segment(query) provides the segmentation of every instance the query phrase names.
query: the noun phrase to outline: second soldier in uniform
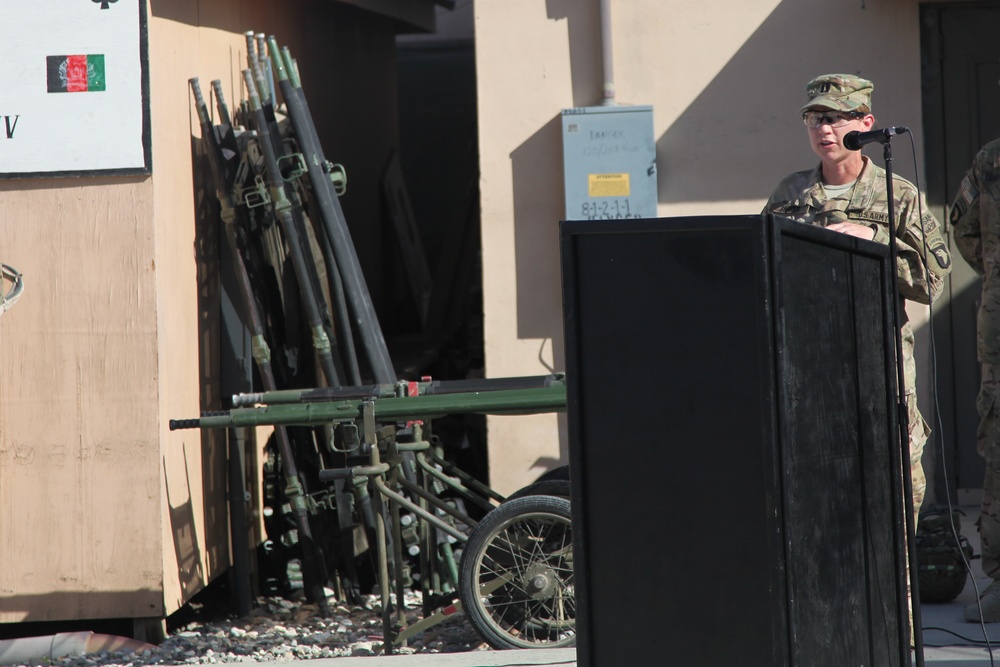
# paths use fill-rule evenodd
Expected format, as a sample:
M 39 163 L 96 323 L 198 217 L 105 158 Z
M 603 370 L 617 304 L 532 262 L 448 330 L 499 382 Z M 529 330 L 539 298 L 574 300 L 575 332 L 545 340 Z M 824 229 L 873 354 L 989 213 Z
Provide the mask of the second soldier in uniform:
M 982 296 L 977 316 L 977 350 L 982 372 L 977 408 L 980 418 L 977 446 L 986 463 L 979 527 L 983 572 L 994 580 L 982 593 L 979 603 L 965 607 L 966 621 L 979 622 L 981 617 L 984 622 L 1000 622 L 1000 139 L 983 147 L 975 157 L 971 168 L 962 181 L 951 210 L 956 247 L 972 268 L 983 277 Z

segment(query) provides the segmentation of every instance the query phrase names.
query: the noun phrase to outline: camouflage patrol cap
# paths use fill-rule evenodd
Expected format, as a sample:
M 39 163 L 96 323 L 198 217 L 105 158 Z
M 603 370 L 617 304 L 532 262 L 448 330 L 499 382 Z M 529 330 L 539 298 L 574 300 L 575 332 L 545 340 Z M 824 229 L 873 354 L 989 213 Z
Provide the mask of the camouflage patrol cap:
M 871 96 L 874 86 L 871 81 L 854 75 L 842 74 L 827 74 L 814 79 L 806 85 L 806 91 L 810 101 L 802 108 L 801 113 L 811 109 L 829 109 L 839 111 L 859 111 L 870 114 L 871 108 Z

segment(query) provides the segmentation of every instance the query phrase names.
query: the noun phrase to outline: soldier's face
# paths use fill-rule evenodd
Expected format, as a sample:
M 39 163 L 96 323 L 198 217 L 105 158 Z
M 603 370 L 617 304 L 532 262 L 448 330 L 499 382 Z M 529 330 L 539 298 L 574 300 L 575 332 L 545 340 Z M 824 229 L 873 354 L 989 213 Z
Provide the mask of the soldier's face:
M 806 122 L 811 148 L 823 162 L 837 162 L 851 158 L 855 155 L 861 157 L 857 151 L 850 151 L 843 146 L 843 136 L 852 131 L 867 131 L 873 126 L 875 119 L 871 114 L 865 114 L 861 116 L 852 116 L 833 111 L 819 110 L 806 112 Z

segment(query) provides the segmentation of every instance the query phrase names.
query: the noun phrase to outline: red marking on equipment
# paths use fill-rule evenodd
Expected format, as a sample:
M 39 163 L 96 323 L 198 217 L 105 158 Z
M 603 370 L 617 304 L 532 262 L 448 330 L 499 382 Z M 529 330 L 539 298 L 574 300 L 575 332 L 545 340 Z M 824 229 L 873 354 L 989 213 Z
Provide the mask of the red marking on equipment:
M 442 609 L 442 613 L 446 616 L 454 614 L 458 612 L 458 610 L 455 604 L 452 604 Z
M 419 383 L 411 381 L 407 383 L 407 395 L 412 397 L 413 396 L 419 396 Z M 423 420 L 410 420 L 406 422 L 406 427 L 409 428 L 416 424 L 423 424 Z M 429 378 L 425 378 L 425 381 L 430 379 Z

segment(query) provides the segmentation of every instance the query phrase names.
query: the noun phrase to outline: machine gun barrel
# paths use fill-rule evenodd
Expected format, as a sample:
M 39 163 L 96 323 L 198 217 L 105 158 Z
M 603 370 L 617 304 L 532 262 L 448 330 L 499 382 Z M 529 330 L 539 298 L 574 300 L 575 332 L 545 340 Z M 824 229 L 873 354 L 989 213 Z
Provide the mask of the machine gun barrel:
M 372 404 L 375 420 L 382 423 L 426 419 L 455 414 L 478 413 L 500 415 L 522 415 L 565 411 L 566 405 L 566 388 L 564 383 L 556 383 L 546 387 L 412 396 L 383 398 L 367 398 L 335 401 L 281 404 L 258 407 L 237 408 L 227 411 L 208 413 L 196 419 L 170 420 L 170 430 L 198 428 L 221 428 L 269 425 L 278 426 L 316 426 L 336 422 L 343 423 L 363 420 L 366 404 Z
M 231 115 L 223 93 L 222 84 L 221 80 L 216 79 L 211 82 L 211 84 L 215 97 L 219 114 L 220 122 L 223 126 L 231 126 L 232 122 Z
M 424 380 L 417 382 L 400 381 L 396 384 L 382 384 L 285 390 L 236 394 L 232 398 L 232 406 L 237 407 L 346 400 L 361 398 L 386 398 L 394 396 L 404 396 L 485 392 L 509 389 L 525 389 L 545 387 L 565 383 L 564 373 L 549 375 L 483 379 L 446 380 Z
M 270 129 L 251 70 L 243 69 L 243 75 L 249 98 L 254 126 L 256 130 L 272 199 L 274 212 L 285 235 L 289 252 L 313 339 L 313 345 L 328 383 L 332 386 L 340 385 L 340 381 L 333 358 L 330 340 L 325 330 L 319 302 L 322 297 L 314 289 L 314 285 L 303 243 L 304 229 L 299 208 L 286 194 Z
M 203 96 L 198 78 L 194 76 L 189 82 L 194 98 L 209 164 L 221 209 L 220 214 L 230 247 L 252 341 L 253 355 L 264 384 L 270 390 L 276 389 L 269 349 L 264 336 L 263 321 L 258 311 L 236 231 L 237 221 L 246 212 L 236 206 L 231 187 L 226 180 L 221 147 L 210 119 L 208 108 Z M 276 440 L 283 460 L 286 483 L 286 491 L 303 545 L 304 568 L 309 574 L 309 587 L 311 596 L 324 616 L 329 615 L 329 607 L 323 587 L 328 578 L 322 551 L 313 539 L 304 494 L 293 457 L 291 443 L 286 428 L 276 428 Z
M 325 169 L 328 162 L 323 152 L 303 93 L 297 79 L 291 79 L 295 72 L 287 69 L 276 39 L 272 36 L 267 39 L 272 63 L 299 146 L 305 158 L 309 178 L 326 233 L 338 264 L 355 326 L 360 335 L 375 381 L 379 383 L 394 383 L 397 379 L 348 228 L 343 212 L 329 176 Z
M 347 374 L 351 384 L 356 385 L 361 384 L 361 374 L 347 300 L 344 281 L 341 276 L 341 271 L 321 212 L 314 209 L 309 219 L 326 266 L 331 300 L 336 313 L 335 324 L 338 342 L 342 347 L 342 353 Z M 289 80 L 298 86 L 297 70 L 287 48 L 283 47 L 281 51 L 287 55 L 283 62 L 288 62 L 294 71 Z M 300 89 L 304 116 L 310 116 L 304 95 Z M 336 165 L 332 165 L 329 177 L 333 180 Z M 340 173 L 344 180 L 342 184 L 346 189 L 346 174 Z M 338 191 L 335 185 L 333 194 L 342 195 L 343 191 Z M 381 381 L 390 381 L 388 376 Z

